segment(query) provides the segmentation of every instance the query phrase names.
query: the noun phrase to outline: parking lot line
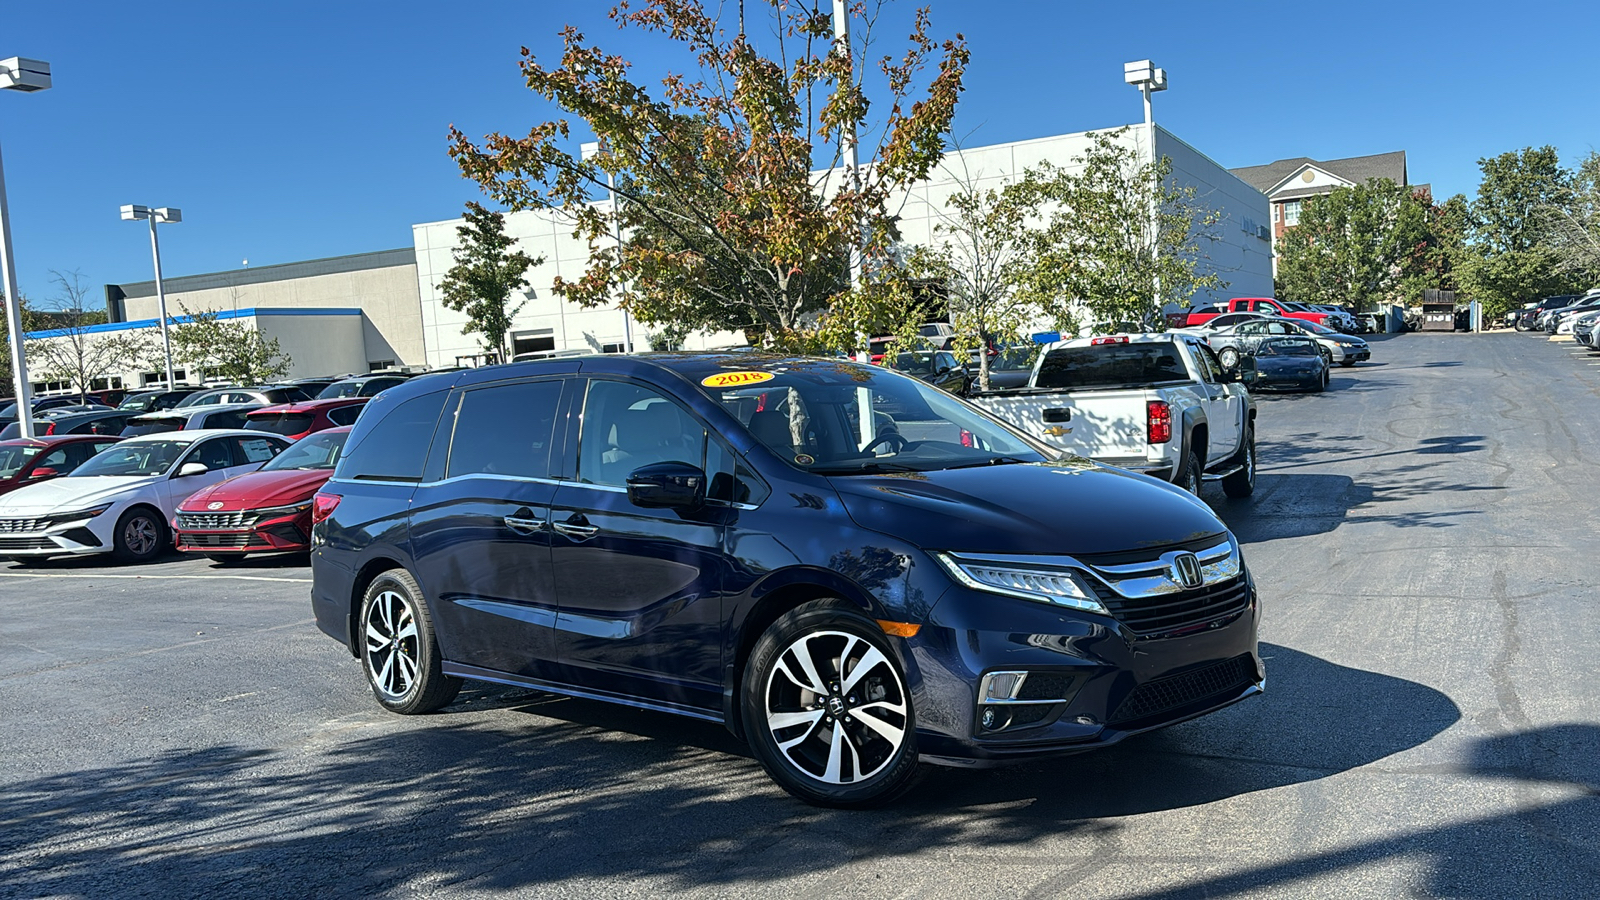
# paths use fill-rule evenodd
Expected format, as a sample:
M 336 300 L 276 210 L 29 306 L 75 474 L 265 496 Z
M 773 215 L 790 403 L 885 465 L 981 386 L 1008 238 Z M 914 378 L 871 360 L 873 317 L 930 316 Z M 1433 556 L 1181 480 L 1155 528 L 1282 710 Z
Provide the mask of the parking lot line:
M 47 572 L 0 572 L 0 577 L 37 578 L 77 578 L 175 580 L 184 579 L 226 579 L 289 583 L 311 583 L 311 578 L 282 578 L 228 574 L 160 575 L 93 573 Z

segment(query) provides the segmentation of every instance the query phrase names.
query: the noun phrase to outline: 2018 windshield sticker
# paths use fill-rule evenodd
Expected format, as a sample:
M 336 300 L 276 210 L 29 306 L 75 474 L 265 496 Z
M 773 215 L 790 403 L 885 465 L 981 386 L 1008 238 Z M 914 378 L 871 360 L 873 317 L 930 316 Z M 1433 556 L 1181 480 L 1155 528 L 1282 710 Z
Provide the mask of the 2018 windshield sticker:
M 723 388 L 749 385 L 769 381 L 775 377 L 772 373 L 756 371 L 736 371 L 720 373 L 708 376 L 701 381 L 702 385 L 714 388 Z

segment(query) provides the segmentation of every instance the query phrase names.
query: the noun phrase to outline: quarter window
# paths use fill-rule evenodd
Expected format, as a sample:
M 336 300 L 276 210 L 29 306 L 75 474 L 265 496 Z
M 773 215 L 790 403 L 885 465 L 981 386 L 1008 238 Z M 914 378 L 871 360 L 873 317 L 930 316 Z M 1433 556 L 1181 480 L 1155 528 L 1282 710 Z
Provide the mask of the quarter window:
M 707 434 L 705 468 L 709 479 L 708 500 L 754 505 L 759 505 L 770 493 L 770 488 L 744 464 L 734 451 L 719 438 Z
M 353 435 L 357 442 L 348 446 L 338 468 L 337 477 L 367 480 L 420 481 L 434 432 L 448 392 L 438 391 L 408 400 L 387 409 L 383 397 L 373 400 L 377 422 L 367 431 Z
M 590 384 L 585 402 L 580 439 L 579 481 L 601 485 L 624 486 L 628 475 L 642 466 L 660 462 L 677 461 L 697 465 L 702 464 L 706 431 L 675 403 L 654 390 L 640 385 L 614 381 L 594 380 Z
M 507 384 L 462 392 L 454 429 L 446 477 L 476 474 L 493 474 L 524 477 L 549 477 L 553 429 L 563 385 L 559 380 Z

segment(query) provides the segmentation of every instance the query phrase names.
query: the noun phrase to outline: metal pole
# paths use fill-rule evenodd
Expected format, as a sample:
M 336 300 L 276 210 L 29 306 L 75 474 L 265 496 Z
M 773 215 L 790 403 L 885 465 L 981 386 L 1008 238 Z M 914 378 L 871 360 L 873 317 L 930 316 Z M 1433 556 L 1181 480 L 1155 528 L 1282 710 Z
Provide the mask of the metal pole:
M 168 322 L 168 316 L 163 285 L 157 233 L 157 219 L 156 214 L 153 209 L 148 217 L 154 265 L 155 284 L 158 301 L 161 334 L 164 352 L 167 389 L 172 391 L 176 386 Z
M 623 241 L 620 214 L 621 199 L 616 193 L 614 185 L 614 174 L 607 171 L 608 195 L 612 203 L 614 234 L 617 244 L 619 266 L 623 252 Z M 631 323 L 631 316 L 626 308 L 622 304 L 623 298 L 619 296 L 619 307 L 622 311 L 624 326 L 624 353 L 632 353 L 634 348 Z M 619 277 L 619 293 L 626 293 Z
M 15 274 L 9 215 L 4 182 L 3 163 L 0 163 L 0 288 L 3 288 L 14 380 L 15 399 L 20 437 L 27 438 L 35 437 L 31 409 L 31 387 L 27 376 L 21 316 L 20 296 Z
M 860 185 L 856 134 L 853 125 L 841 130 L 840 141 L 840 151 L 852 191 L 859 191 Z M 847 0 L 834 0 L 833 7 L 834 39 L 834 53 L 845 53 L 848 60 L 851 56 L 849 33 L 849 14 Z M 859 238 L 851 247 L 850 260 L 850 275 L 852 288 L 860 287 L 864 260 Z M 849 77 L 853 80 L 853 59 Z
M 1150 166 L 1152 176 L 1156 174 L 1158 158 L 1156 151 L 1156 134 L 1154 121 L 1151 85 L 1148 81 L 1140 85 L 1143 100 Z M 1149 213 L 1152 261 L 1153 264 L 1159 252 L 1160 231 L 1159 226 L 1159 207 L 1156 192 L 1161 186 L 1157 183 L 1152 185 L 1152 194 Z M 1159 317 L 1165 312 L 1160 287 L 1160 277 L 1158 273 L 1154 277 L 1154 301 Z

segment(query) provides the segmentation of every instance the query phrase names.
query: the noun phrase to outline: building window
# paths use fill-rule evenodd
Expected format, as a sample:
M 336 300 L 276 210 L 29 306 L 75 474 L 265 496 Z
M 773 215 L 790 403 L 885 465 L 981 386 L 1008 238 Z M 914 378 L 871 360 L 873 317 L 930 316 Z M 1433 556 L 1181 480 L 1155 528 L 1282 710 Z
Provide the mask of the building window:
M 1282 204 L 1275 204 L 1272 205 L 1272 220 L 1275 224 L 1280 221 L 1280 208 Z
M 391 368 L 395 366 L 395 360 L 389 359 L 384 360 L 369 361 L 369 371 L 375 372 Z
M 512 334 L 512 355 L 516 356 L 528 353 L 547 352 L 556 350 L 553 328 L 544 328 L 516 332 Z
M 1297 225 L 1299 220 L 1301 208 L 1301 201 L 1297 200 L 1287 202 L 1283 205 L 1284 225 L 1291 227 Z
M 626 352 L 625 344 L 620 343 L 611 343 L 603 344 L 601 352 L 606 354 L 615 353 L 622 353 Z

